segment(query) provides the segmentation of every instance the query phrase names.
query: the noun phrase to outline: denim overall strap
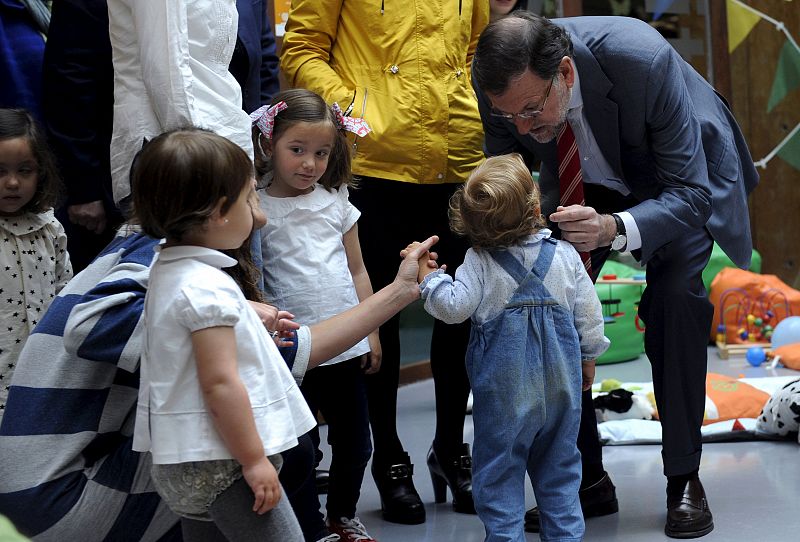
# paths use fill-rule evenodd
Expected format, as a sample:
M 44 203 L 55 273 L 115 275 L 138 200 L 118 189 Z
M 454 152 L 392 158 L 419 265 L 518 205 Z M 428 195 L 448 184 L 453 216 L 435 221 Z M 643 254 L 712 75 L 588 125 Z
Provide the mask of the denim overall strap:
M 526 280 L 530 280 L 528 276 L 532 273 L 537 278 L 540 283 L 547 273 L 551 264 L 555 253 L 555 249 L 557 241 L 550 237 L 542 239 L 540 252 L 535 263 L 530 270 L 526 269 L 519 261 L 506 250 L 493 250 L 489 252 L 493 258 L 518 284 L 522 285 Z M 548 292 L 547 297 L 550 297 Z
M 531 271 L 541 280 L 543 280 L 547 273 L 554 257 L 557 241 L 551 237 L 547 237 L 542 240 L 540 252 L 538 257 Z

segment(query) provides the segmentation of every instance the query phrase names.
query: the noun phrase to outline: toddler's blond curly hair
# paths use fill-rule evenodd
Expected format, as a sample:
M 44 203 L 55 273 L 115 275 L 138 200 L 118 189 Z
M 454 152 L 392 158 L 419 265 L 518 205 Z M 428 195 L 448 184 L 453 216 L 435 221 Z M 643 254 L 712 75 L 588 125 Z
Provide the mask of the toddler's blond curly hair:
M 475 249 L 503 248 L 514 244 L 520 239 L 537 231 L 546 225 L 541 213 L 540 192 L 520 154 L 514 153 L 489 158 L 472 172 L 465 184 L 451 197 L 449 212 L 451 230 L 457 234 L 467 236 Z

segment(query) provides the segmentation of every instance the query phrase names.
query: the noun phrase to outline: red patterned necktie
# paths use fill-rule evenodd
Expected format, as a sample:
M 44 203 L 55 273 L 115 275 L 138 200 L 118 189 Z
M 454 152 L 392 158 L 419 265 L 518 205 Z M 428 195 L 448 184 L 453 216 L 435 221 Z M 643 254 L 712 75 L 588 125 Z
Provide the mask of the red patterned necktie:
M 563 128 L 557 137 L 557 147 L 559 170 L 560 205 L 565 207 L 571 205 L 584 205 L 583 181 L 579 154 L 574 134 L 569 122 L 565 122 Z M 581 258 L 590 277 L 592 276 L 591 256 L 589 252 L 579 252 Z

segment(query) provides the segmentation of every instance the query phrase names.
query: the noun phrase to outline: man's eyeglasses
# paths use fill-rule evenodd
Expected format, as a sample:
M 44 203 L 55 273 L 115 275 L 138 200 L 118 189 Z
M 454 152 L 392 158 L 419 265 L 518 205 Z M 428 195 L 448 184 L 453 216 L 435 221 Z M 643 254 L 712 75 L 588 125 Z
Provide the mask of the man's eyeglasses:
M 557 76 L 557 73 L 550 81 L 543 100 L 541 106 L 536 109 L 526 109 L 519 113 L 506 113 L 493 109 L 490 113 L 491 116 L 505 119 L 512 122 L 517 119 L 523 119 L 523 120 L 535 118 L 542 114 L 547 102 L 554 81 Z

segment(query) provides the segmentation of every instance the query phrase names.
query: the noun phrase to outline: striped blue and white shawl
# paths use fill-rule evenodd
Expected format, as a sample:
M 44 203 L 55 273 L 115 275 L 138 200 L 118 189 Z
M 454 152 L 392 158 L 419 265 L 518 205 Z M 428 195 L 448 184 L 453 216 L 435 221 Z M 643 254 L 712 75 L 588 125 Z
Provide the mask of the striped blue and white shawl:
M 43 541 L 115 542 L 126 541 L 163 541 L 182 540 L 177 517 L 161 502 L 150 481 L 150 456 L 132 451 L 132 438 L 139 383 L 139 364 L 143 327 L 141 320 L 150 267 L 158 241 L 138 233 L 116 238 L 91 265 L 66 285 L 30 336 L 20 356 L 11 384 L 6 411 L 0 429 L 0 513 L 8 516 L 22 533 Z M 305 371 L 305 352 L 298 354 L 293 373 Z M 296 351 L 282 352 L 290 365 L 294 362 Z M 294 344 L 309 338 L 305 327 Z

